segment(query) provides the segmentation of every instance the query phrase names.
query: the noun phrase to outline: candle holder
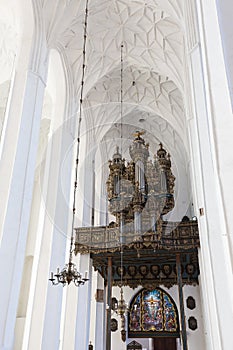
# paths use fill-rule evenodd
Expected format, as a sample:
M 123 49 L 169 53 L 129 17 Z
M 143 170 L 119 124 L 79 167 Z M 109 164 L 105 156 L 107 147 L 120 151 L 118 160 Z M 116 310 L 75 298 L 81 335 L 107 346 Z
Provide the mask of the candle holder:
M 82 285 L 89 280 L 87 270 L 85 273 L 83 278 L 82 273 L 78 272 L 75 264 L 71 262 L 67 263 L 64 268 L 60 271 L 58 267 L 55 275 L 52 271 L 51 274 L 51 278 L 49 279 L 52 283 L 54 285 L 62 284 L 64 287 L 67 283 L 69 285 L 72 281 L 78 288 L 81 284 Z

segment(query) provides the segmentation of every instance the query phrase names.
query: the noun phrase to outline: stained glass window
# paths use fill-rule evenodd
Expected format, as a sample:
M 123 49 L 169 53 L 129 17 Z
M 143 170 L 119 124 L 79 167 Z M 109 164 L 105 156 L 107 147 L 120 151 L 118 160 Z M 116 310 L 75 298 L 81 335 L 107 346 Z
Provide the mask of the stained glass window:
M 129 329 L 129 336 L 135 336 L 135 333 L 147 332 L 152 333 L 156 332 L 160 335 L 164 333 L 172 335 L 174 334 L 178 335 L 179 331 L 178 319 L 177 310 L 174 302 L 172 299 L 166 292 L 159 288 L 158 288 L 151 291 L 143 289 L 134 297 L 130 305 L 128 325 Z

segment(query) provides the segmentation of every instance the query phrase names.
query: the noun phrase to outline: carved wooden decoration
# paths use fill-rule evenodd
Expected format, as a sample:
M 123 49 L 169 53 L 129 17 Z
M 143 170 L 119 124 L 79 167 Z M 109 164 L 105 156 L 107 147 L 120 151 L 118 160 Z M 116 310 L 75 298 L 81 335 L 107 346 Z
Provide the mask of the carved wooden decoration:
M 195 309 L 196 305 L 195 299 L 191 296 L 189 296 L 186 301 L 187 307 L 188 308 L 192 310 Z
M 104 302 L 104 290 L 100 289 L 98 289 L 97 288 L 95 297 L 97 302 Z
M 113 259 L 112 274 L 112 282 L 114 286 L 122 284 L 134 288 L 140 285 L 148 289 L 154 289 L 162 284 L 169 287 L 177 283 L 176 262 L 176 254 L 180 253 L 182 258 L 181 269 L 183 284 L 197 285 L 199 271 L 197 250 L 199 243 L 198 223 L 186 217 L 180 222 L 171 222 L 163 221 L 161 215 L 168 213 L 174 206 L 174 188 L 175 178 L 172 172 L 170 156 L 161 143 L 153 161 L 149 159 L 149 146 L 142 137 L 142 131 L 136 131 L 134 139 L 129 149 L 131 160 L 127 163 L 121 154 L 118 147 L 109 164 L 109 176 L 107 182 L 107 189 L 109 204 L 109 210 L 116 218 L 116 222 L 111 222 L 107 227 L 85 227 L 76 229 L 75 248 L 75 254 L 91 254 L 94 268 L 107 280 L 107 258 L 110 253 Z M 121 266 L 120 253 L 122 246 L 124 251 L 124 264 Z
M 118 321 L 114 318 L 112 318 L 111 321 L 111 332 L 116 332 L 118 329 Z
M 190 318 L 189 316 L 188 322 L 189 328 L 194 331 L 195 330 L 198 328 L 197 323 L 197 321 L 195 317 L 191 316 Z
M 142 345 L 139 343 L 135 341 L 130 342 L 127 346 L 127 350 L 142 350 Z

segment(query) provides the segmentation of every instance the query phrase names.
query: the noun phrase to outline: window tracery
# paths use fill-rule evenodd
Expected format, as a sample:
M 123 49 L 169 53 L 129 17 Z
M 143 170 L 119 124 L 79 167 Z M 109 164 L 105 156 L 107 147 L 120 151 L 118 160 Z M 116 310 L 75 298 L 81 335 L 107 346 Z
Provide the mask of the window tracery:
M 170 335 L 179 336 L 179 325 L 177 309 L 175 304 L 171 297 L 162 289 L 158 288 L 153 290 L 147 290 L 143 289 L 134 297 L 130 305 L 128 316 L 129 336 L 144 336 L 147 332 L 149 337 L 153 331 L 153 336 L 155 336 L 155 332 L 159 335 Z

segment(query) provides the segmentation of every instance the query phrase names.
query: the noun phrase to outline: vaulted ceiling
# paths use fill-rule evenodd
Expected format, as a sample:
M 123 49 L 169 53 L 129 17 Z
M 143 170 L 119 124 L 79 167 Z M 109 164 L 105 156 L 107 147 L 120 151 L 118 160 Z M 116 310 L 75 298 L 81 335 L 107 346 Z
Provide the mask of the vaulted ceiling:
M 96 143 L 104 142 L 108 139 L 108 149 L 112 150 L 119 137 L 119 123 L 123 123 L 124 135 L 125 139 L 132 139 L 131 135 L 135 129 L 143 129 L 148 133 L 144 136 L 153 145 L 162 141 L 172 156 L 177 175 L 184 185 L 183 177 L 187 177 L 187 166 L 188 162 L 187 147 L 186 123 L 184 103 L 185 85 L 185 56 L 184 33 L 183 0 L 89 0 L 88 29 L 86 50 L 87 64 L 85 73 L 84 100 L 85 116 Z M 71 70 L 74 88 L 78 101 L 81 82 L 81 72 L 82 62 L 85 1 L 70 0 L 54 1 L 44 0 L 43 7 L 47 37 L 50 47 L 55 47 L 62 51 Z M 123 43 L 123 118 L 120 114 L 120 49 Z M 111 156 L 108 151 L 106 157 Z

